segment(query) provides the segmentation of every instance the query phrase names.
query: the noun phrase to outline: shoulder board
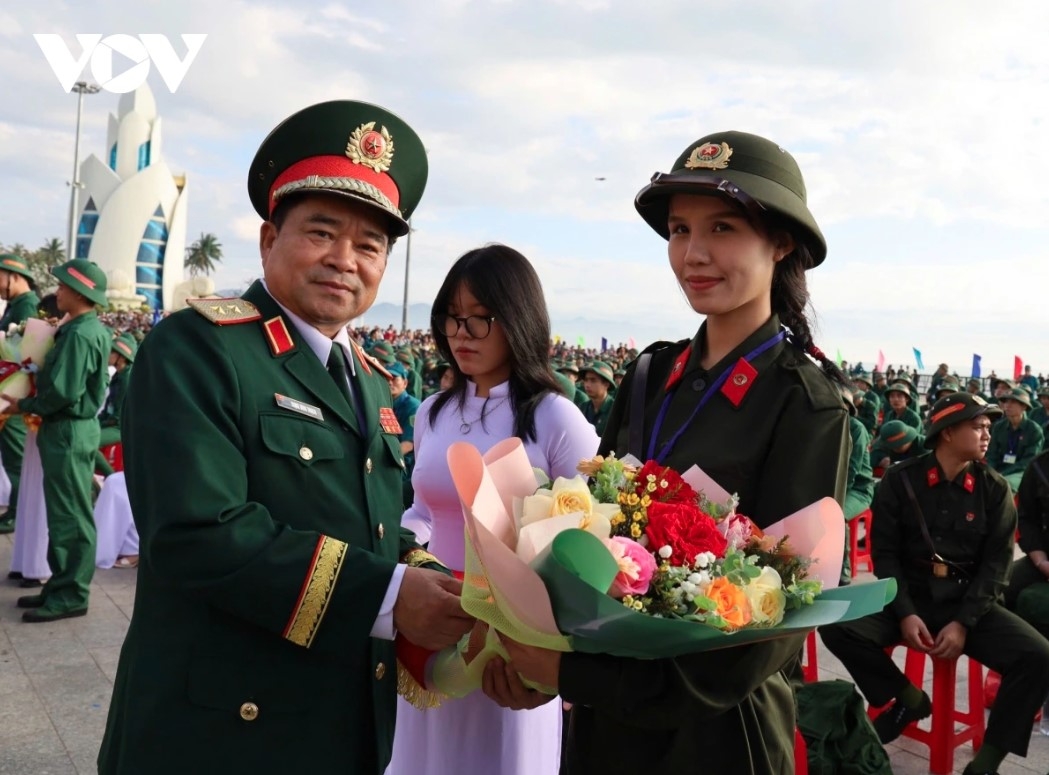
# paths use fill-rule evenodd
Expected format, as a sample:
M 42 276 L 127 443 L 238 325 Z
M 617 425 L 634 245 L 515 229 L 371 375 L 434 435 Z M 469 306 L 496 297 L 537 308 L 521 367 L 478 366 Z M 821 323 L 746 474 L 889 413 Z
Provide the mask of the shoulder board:
M 358 357 L 366 373 L 370 373 L 370 369 L 373 368 L 382 376 L 387 380 L 392 379 L 392 375 L 386 370 L 381 361 L 374 357 L 366 353 L 363 349 L 355 340 L 351 339 L 351 345 Z
M 252 303 L 241 298 L 214 298 L 208 299 L 195 298 L 186 300 L 188 305 L 211 322 L 217 325 L 234 325 L 258 320 L 262 317 L 258 310 Z

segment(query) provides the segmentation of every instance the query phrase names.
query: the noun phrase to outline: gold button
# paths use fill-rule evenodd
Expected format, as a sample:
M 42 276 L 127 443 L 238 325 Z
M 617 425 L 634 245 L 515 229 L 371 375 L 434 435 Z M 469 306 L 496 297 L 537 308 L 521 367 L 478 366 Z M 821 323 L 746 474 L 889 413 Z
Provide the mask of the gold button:
M 381 541 L 384 537 L 385 531 L 382 522 L 377 527 L 376 534 L 377 532 L 377 536 Z
M 308 461 L 312 459 L 314 453 L 310 448 L 306 446 L 302 446 L 299 451 L 299 455 L 303 460 Z
M 381 680 L 384 676 L 386 671 L 386 667 L 384 663 L 380 662 L 377 666 L 375 670 L 375 676 L 377 680 Z
M 373 467 L 373 463 L 371 458 L 367 458 L 365 464 L 365 469 L 368 474 L 372 473 Z
M 259 709 L 257 705 L 251 702 L 245 702 L 240 707 L 240 717 L 246 721 L 253 721 L 257 719 L 259 713 Z

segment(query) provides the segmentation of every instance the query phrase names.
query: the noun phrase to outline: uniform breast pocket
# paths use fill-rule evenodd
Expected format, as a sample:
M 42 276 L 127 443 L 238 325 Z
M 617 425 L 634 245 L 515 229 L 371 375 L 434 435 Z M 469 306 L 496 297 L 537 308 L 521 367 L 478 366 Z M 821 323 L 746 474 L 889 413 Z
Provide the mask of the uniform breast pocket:
M 302 467 L 309 467 L 321 461 L 329 461 L 343 458 L 345 454 L 344 448 L 338 433 L 333 429 L 323 424 L 304 417 L 288 414 L 267 413 L 260 415 L 261 438 L 266 448 L 274 454 L 296 460 Z
M 388 455 L 389 462 L 394 466 L 400 469 L 405 469 L 405 464 L 404 455 L 401 450 L 400 441 L 396 435 L 383 433 L 382 436 Z

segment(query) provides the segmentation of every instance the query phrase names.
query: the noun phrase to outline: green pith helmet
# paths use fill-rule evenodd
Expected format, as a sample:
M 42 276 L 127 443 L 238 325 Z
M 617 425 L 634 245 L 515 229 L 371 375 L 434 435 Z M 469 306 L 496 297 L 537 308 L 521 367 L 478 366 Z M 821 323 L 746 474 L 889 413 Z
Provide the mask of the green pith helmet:
M 872 376 L 865 372 L 860 372 L 852 377 L 854 383 L 861 383 L 865 385 L 865 390 L 870 390 L 874 384 Z
M 428 168 L 425 150 L 419 137 L 403 120 L 381 107 L 363 102 L 340 100 L 313 105 L 293 114 L 272 130 L 262 143 L 250 167 L 248 182 L 249 195 L 256 212 L 265 220 L 269 220 L 275 206 L 282 197 L 297 193 L 322 192 L 355 198 L 389 217 L 391 237 L 408 234 L 408 222 L 422 195 L 427 180 Z
M 367 352 L 385 365 L 396 363 L 396 358 L 392 350 L 387 347 L 381 347 L 380 345 L 376 345 Z
M 903 422 L 898 420 L 891 420 L 883 425 L 879 431 L 879 439 L 894 452 L 900 452 L 909 444 L 915 441 L 918 434 L 917 430 Z
M 123 356 L 128 362 L 134 362 L 137 353 L 138 345 L 137 341 L 128 332 L 113 339 L 111 347 L 111 351 Z
M 938 394 L 943 391 L 954 392 L 961 392 L 962 388 L 958 380 L 952 377 L 944 377 L 939 383 L 936 388 L 936 393 Z
M 105 274 L 95 263 L 85 259 L 73 259 L 53 268 L 52 273 L 58 281 L 86 298 L 95 304 L 104 306 L 107 302 L 106 296 L 107 282 Z
M 887 399 L 889 395 L 895 392 L 900 393 L 905 396 L 909 404 L 913 402 L 913 398 L 909 387 L 906 383 L 900 382 L 895 382 L 884 391 L 885 398 Z
M 982 415 L 987 415 L 992 421 L 1003 414 L 1000 407 L 988 403 L 978 395 L 965 392 L 956 392 L 937 400 L 929 413 L 930 425 L 924 446 L 929 449 L 935 449 L 935 441 L 941 431 L 949 427 Z
M 1027 390 L 1021 387 L 1015 387 L 1009 392 L 999 397 L 999 402 L 1007 400 L 1012 400 L 1022 404 L 1029 410 L 1032 406 L 1032 402 Z
M 29 280 L 34 280 L 33 276 L 24 260 L 19 256 L 12 254 L 0 254 L 0 270 L 9 272 L 23 276 Z
M 805 243 L 812 255 L 815 267 L 826 257 L 826 242 L 807 205 L 806 187 L 799 167 L 792 156 L 774 143 L 757 135 L 736 131 L 727 131 L 707 135 L 689 145 L 673 164 L 670 173 L 657 173 L 635 198 L 635 207 L 648 224 L 665 239 L 669 239 L 668 212 L 670 197 L 677 193 L 722 195 L 739 203 L 749 212 L 760 216 L 760 211 L 770 211 L 785 217 L 798 226 L 796 238 Z
M 602 361 L 593 361 L 584 368 L 580 370 L 580 375 L 584 377 L 587 372 L 592 372 L 606 381 L 610 386 L 614 387 L 615 385 L 613 372 L 610 366 L 606 363 Z

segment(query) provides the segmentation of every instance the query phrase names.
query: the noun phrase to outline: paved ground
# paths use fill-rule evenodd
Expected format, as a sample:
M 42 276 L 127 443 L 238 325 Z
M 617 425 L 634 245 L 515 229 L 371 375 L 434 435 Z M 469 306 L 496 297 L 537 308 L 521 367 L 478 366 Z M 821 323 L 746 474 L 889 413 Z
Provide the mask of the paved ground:
M 0 536 L 0 739 L 0 775 L 86 775 L 96 772 L 95 760 L 104 725 L 119 652 L 133 606 L 136 571 L 116 569 L 96 572 L 88 617 L 47 624 L 25 624 L 20 621 L 20 610 L 15 607 L 17 597 L 28 592 L 4 580 L 11 556 L 11 536 Z M 1000 770 L 1001 775 L 1045 775 L 1049 770 L 1049 739 L 1034 730 L 1028 758 L 1009 757 Z M 888 746 L 896 775 L 922 775 L 928 772 L 928 757 L 924 747 L 904 738 Z M 839 662 L 822 647 L 818 657 L 821 678 L 848 678 Z M 971 747 L 962 747 L 956 756 L 955 771 L 959 773 L 972 756 Z M 958 692 L 965 697 L 963 685 Z

